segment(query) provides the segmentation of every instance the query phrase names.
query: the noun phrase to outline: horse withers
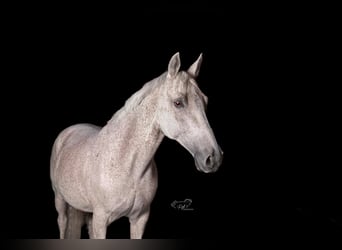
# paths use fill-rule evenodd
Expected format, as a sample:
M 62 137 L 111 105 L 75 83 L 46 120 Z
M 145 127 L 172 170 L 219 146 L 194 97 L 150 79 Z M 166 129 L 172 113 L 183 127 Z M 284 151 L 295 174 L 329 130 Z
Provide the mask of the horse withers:
M 223 152 L 218 145 L 205 113 L 207 98 L 199 88 L 196 82 L 202 60 L 202 55 L 185 71 L 180 71 L 180 57 L 178 52 L 172 56 L 169 62 L 167 71 L 147 83 L 127 100 L 122 108 L 116 112 L 103 128 L 90 124 L 76 124 L 65 129 L 59 134 L 54 143 L 51 156 L 50 173 L 52 185 L 55 196 L 55 206 L 58 213 L 58 224 L 61 238 L 81 238 L 81 226 L 87 224 L 90 238 L 106 238 L 107 225 L 124 216 L 128 217 L 130 224 L 130 238 L 139 239 L 143 238 L 144 229 L 149 216 L 150 205 L 155 195 L 157 187 L 157 172 L 154 156 L 164 136 L 177 141 L 190 152 L 194 158 L 196 168 L 200 171 L 208 173 L 217 171 L 222 161 Z

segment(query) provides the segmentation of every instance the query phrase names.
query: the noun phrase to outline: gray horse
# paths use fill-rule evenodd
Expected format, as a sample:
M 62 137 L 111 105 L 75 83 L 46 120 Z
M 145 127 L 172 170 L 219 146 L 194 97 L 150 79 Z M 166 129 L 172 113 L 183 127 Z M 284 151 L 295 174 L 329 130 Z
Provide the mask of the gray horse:
M 76 124 L 65 129 L 59 134 L 54 143 L 51 156 L 50 169 L 50 175 L 55 198 L 55 206 L 58 213 L 58 224 L 61 238 L 81 238 L 81 226 L 87 224 L 90 238 L 106 238 L 107 226 L 119 218 L 125 216 L 130 220 L 130 239 L 141 239 L 149 216 L 150 205 L 155 195 L 157 187 L 157 172 L 154 155 L 164 136 L 177 141 L 190 152 L 194 158 L 196 168 L 206 173 L 217 171 L 222 161 L 223 152 L 218 145 L 205 113 L 207 98 L 200 90 L 195 80 L 198 75 L 202 59 L 202 55 L 185 71 L 180 71 L 180 58 L 178 52 L 172 56 L 169 62 L 167 71 L 154 79 L 148 82 L 128 99 L 120 110 L 116 112 L 104 127 L 100 127 L 90 124 Z

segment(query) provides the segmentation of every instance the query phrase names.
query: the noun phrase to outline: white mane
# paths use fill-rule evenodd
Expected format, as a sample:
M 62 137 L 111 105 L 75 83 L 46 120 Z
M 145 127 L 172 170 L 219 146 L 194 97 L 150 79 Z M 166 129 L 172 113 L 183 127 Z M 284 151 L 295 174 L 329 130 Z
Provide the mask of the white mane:
M 142 88 L 133 94 L 126 100 L 124 106 L 115 113 L 111 119 L 111 121 L 115 120 L 117 118 L 122 114 L 126 112 L 132 111 L 141 104 L 141 103 L 145 98 L 145 97 L 149 95 L 153 89 L 164 82 L 166 77 L 166 73 L 163 73 L 163 74 L 159 76 L 144 84 Z
M 144 100 L 147 95 L 149 95 L 154 88 L 159 85 L 166 80 L 165 79 L 166 73 L 163 74 L 144 84 L 142 88 L 136 92 L 128 99 L 127 99 L 123 108 L 129 110 L 133 109 L 138 106 L 139 106 L 142 101 Z

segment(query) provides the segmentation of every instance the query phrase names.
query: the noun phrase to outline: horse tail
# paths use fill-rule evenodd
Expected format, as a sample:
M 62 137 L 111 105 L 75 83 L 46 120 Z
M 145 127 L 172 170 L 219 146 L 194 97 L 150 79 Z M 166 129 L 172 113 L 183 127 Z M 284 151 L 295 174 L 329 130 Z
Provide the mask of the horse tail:
M 69 205 L 68 204 L 67 215 L 67 222 L 68 220 L 66 231 L 65 238 L 70 239 L 80 239 L 81 237 L 81 231 L 82 227 L 85 223 L 86 215 L 87 213 L 81 211 L 76 209 Z

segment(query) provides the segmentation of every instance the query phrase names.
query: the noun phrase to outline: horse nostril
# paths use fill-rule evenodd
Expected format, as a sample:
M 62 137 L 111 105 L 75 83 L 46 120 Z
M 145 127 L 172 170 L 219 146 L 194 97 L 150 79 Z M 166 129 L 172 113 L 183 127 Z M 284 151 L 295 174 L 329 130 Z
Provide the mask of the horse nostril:
M 210 165 L 211 167 L 212 160 L 212 156 L 210 155 L 206 158 L 205 165 L 209 167 Z

